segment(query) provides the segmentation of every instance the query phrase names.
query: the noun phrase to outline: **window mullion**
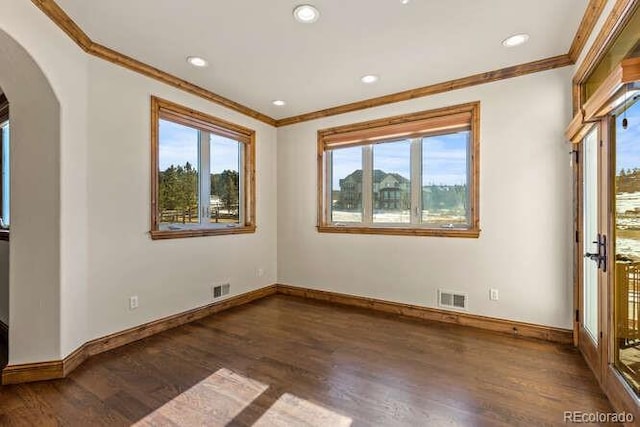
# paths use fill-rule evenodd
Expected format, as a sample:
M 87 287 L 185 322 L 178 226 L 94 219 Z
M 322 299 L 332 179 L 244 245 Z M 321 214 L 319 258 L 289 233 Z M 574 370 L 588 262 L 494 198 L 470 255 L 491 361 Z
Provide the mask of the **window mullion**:
M 472 138 L 472 134 L 471 132 L 467 134 L 467 166 L 466 187 L 467 191 L 466 198 L 466 208 L 467 224 L 473 227 L 473 218 L 472 209 L 478 208 L 474 204 L 472 200 L 473 196 L 473 192 L 472 190 L 477 183 L 474 180 L 474 156 Z
M 244 202 L 245 200 L 247 180 L 245 178 L 245 173 L 246 157 L 246 150 L 247 148 L 244 143 L 238 142 L 239 156 L 238 174 L 239 178 L 238 188 L 239 192 L 238 197 L 238 216 L 239 224 L 242 225 L 246 224 L 247 220 L 246 213 L 246 208 L 247 204 Z
M 411 224 L 416 225 L 421 224 L 421 198 L 422 192 L 421 188 L 422 184 L 422 147 L 421 138 L 414 138 L 411 141 L 410 177 L 411 175 L 411 206 L 410 210 L 411 214 Z
M 366 145 L 362 147 L 363 161 L 362 192 L 363 214 L 363 224 L 369 226 L 372 224 L 373 220 L 373 150 L 372 145 Z
M 210 194 L 211 190 L 210 165 L 210 145 L 210 132 L 199 131 L 199 163 L 198 167 L 199 179 L 199 187 L 200 191 L 199 198 L 199 222 L 201 226 L 208 225 L 210 221 Z
M 324 168 L 325 166 L 324 178 L 323 195 L 325 202 L 322 213 L 322 222 L 326 224 L 333 223 L 333 196 L 332 198 L 333 188 L 332 182 L 333 174 L 333 150 L 325 151 L 325 161 Z

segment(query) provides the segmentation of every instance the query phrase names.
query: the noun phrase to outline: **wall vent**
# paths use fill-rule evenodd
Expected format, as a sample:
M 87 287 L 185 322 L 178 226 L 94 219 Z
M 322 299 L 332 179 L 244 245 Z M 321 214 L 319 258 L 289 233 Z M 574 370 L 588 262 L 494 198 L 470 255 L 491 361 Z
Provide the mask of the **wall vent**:
M 218 298 L 225 295 L 228 295 L 230 291 L 230 284 L 228 283 L 223 283 L 225 284 L 218 285 L 214 285 L 213 288 L 213 296 L 214 298 Z
M 456 292 L 440 289 L 438 289 L 438 306 L 444 308 L 463 310 L 468 310 L 468 294 L 460 292 Z

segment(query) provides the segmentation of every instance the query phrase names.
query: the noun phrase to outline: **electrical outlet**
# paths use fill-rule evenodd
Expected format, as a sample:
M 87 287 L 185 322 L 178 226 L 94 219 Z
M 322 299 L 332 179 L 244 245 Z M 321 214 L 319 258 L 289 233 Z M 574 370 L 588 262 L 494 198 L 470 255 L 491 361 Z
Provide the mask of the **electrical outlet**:
M 129 299 L 129 308 L 130 310 L 134 310 L 138 308 L 139 304 L 138 296 L 131 296 Z
M 489 296 L 491 301 L 498 301 L 499 299 L 499 293 L 498 289 L 492 288 L 490 290 L 490 294 Z
M 258 277 L 260 277 L 264 276 L 264 272 L 265 273 L 263 268 L 258 268 L 256 271 L 257 278 Z

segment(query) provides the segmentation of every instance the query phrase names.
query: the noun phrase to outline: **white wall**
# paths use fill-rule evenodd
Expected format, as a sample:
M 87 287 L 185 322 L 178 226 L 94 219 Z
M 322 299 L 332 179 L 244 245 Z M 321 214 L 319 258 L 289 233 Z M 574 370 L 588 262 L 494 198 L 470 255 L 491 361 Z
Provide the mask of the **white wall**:
M 99 59 L 91 58 L 89 64 L 89 147 L 88 151 L 89 233 L 89 337 L 97 337 L 212 302 L 211 284 L 230 280 L 233 295 L 269 285 L 276 281 L 276 179 L 276 133 L 275 128 L 167 86 Z M 150 95 L 158 96 L 256 130 L 257 230 L 256 234 L 204 237 L 152 242 L 148 234 L 150 227 Z M 139 296 L 140 306 L 136 311 L 128 311 L 128 298 L 131 294 Z M 264 268 L 265 276 L 257 277 L 257 268 Z
M 0 29 L 8 35 L 0 52 L 0 63 L 12 82 L 0 81 L 12 104 L 12 119 L 19 115 L 14 138 L 31 141 L 14 155 L 14 191 L 23 195 L 13 195 L 10 273 L 10 364 L 60 359 L 90 339 L 211 302 L 210 284 L 230 280 L 233 295 L 278 282 L 432 306 L 437 286 L 470 292 L 473 313 L 570 328 L 571 324 L 571 195 L 567 148 L 561 136 L 570 114 L 570 67 L 297 125 L 279 130 L 85 54 L 30 1 L 3 0 Z M 481 182 L 481 236 L 478 240 L 420 237 L 362 236 L 318 234 L 314 229 L 316 208 L 315 155 L 316 129 L 476 100 L 482 101 Z M 248 235 L 153 241 L 149 239 L 149 95 L 157 95 L 257 130 L 257 233 Z M 32 121 L 44 112 L 54 131 L 45 132 Z M 126 309 L 129 295 L 140 297 L 140 309 L 133 311 Z M 488 287 L 500 288 L 500 302 L 488 302 Z M 6 61 L 23 48 L 19 61 Z M 23 83 L 31 77 L 40 79 L 36 85 Z M 51 102 L 33 108 L 46 95 Z M 265 276 L 257 277 L 256 268 L 264 268 Z M 30 89 L 18 96 L 17 87 Z
M 11 130 L 12 134 L 11 153 L 11 197 L 12 237 L 10 242 L 9 275 L 10 290 L 9 295 L 9 321 L 15 332 L 9 336 L 10 346 L 16 348 L 23 357 L 56 357 L 59 353 L 59 232 L 60 210 L 59 171 L 60 159 L 59 154 L 60 116 L 59 105 L 44 75 L 23 48 L 4 32 L 0 31 L 0 84 L 11 104 Z
M 0 16 L 0 28 L 3 32 L 0 63 L 2 70 L 0 84 L 12 105 L 12 227 L 10 247 L 10 363 L 15 364 L 58 359 L 85 339 L 87 278 L 84 257 L 86 250 L 86 100 L 86 55 L 40 11 L 32 3 L 19 0 L 3 0 L 3 12 Z
M 469 292 L 471 313 L 566 328 L 572 327 L 571 171 L 567 146 L 564 142 L 563 131 L 570 118 L 570 93 L 571 67 L 554 70 L 377 108 L 309 122 L 278 129 L 278 282 L 431 307 L 436 306 L 436 289 L 441 288 Z M 392 236 L 324 234 L 316 232 L 316 133 L 318 129 L 468 102 L 481 100 L 480 185 L 480 224 L 482 231 L 479 239 Z M 499 288 L 500 301 L 489 301 L 489 287 Z
M 12 154 L 12 213 L 10 301 L 10 365 L 61 359 L 90 339 L 212 302 L 211 283 L 230 280 L 234 295 L 276 282 L 276 129 L 85 54 L 32 3 L 21 0 L 4 0 L 0 27 L 7 35 L 6 44 L 0 36 L 0 84 L 12 104 L 12 149 L 26 138 L 29 142 Z M 257 233 L 249 235 L 208 237 L 154 242 L 149 239 L 150 170 L 149 99 L 151 93 L 257 130 Z M 59 109 L 53 132 L 37 125 L 35 116 L 50 119 L 47 90 Z M 128 296 L 135 294 L 140 297 L 140 309 L 128 312 Z M 263 277 L 256 276 L 256 268 L 264 268 Z M 38 72 L 43 76 L 39 82 L 31 81 Z M 14 61 L 13 49 L 21 54 Z
M 0 241 L 0 321 L 7 325 L 9 324 L 9 243 L 5 241 Z

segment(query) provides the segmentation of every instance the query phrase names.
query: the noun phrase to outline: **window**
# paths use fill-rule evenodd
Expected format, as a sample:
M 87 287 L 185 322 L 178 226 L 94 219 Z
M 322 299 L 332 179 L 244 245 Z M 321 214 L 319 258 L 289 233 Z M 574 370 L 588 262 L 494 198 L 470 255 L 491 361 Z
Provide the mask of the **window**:
M 228 234 L 250 233 L 255 231 L 255 186 L 254 182 L 255 132 L 245 128 L 152 96 L 152 202 L 151 235 L 153 239 L 160 239 Z
M 9 104 L 4 94 L 0 94 L 0 240 L 7 240 L 9 236 L 10 212 L 10 138 L 9 113 Z
M 318 231 L 323 232 L 471 237 L 479 237 L 479 102 L 318 131 L 318 186 Z

